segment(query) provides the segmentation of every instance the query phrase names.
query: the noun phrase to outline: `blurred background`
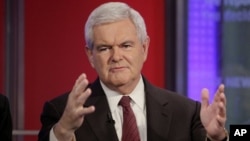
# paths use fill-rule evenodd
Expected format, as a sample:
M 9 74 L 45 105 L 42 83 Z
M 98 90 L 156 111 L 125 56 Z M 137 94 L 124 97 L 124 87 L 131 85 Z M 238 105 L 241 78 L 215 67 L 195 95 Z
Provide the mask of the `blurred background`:
M 143 68 L 143 73 L 151 82 L 160 87 L 175 91 L 194 100 L 200 101 L 200 90 L 205 87 L 211 91 L 211 100 L 216 89 L 220 83 L 224 83 L 226 88 L 227 106 L 227 129 L 232 124 L 250 124 L 250 59 L 249 55 L 250 45 L 250 0 L 145 0 L 121 0 L 127 3 L 132 7 L 138 10 L 145 19 L 149 36 L 151 40 L 148 59 Z M 56 0 L 0 0 L 0 92 L 9 98 L 13 122 L 13 141 L 32 141 L 37 140 L 37 134 L 41 126 L 40 121 L 40 116 L 44 102 L 68 91 L 70 91 L 77 77 L 83 72 L 87 73 L 89 80 L 94 81 L 96 77 L 95 71 L 91 68 L 84 51 L 85 42 L 83 34 L 84 25 L 90 12 L 96 7 L 109 0 L 66 0 L 62 1 Z

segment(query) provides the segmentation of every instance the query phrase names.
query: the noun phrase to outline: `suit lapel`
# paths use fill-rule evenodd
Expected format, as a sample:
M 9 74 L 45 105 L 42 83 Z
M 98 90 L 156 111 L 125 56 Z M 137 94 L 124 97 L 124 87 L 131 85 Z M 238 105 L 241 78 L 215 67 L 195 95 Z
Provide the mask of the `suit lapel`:
M 112 123 L 112 120 L 110 116 L 111 114 L 106 96 L 100 84 L 99 79 L 95 81 L 91 87 L 90 87 L 92 91 L 92 95 L 91 96 L 86 103 L 87 106 L 94 105 L 96 111 L 93 113 L 87 116 L 86 117 L 85 119 L 90 125 L 96 135 L 96 136 L 100 141 L 105 140 L 114 141 L 118 141 L 117 135 L 115 130 L 114 123 Z
M 172 113 L 168 106 L 167 94 L 162 92 L 158 89 L 157 89 L 152 85 L 144 79 L 145 89 L 146 97 L 147 117 L 147 127 L 148 141 L 153 141 L 157 140 L 158 141 L 162 141 L 162 140 L 166 141 L 168 137 L 168 135 L 171 119 Z

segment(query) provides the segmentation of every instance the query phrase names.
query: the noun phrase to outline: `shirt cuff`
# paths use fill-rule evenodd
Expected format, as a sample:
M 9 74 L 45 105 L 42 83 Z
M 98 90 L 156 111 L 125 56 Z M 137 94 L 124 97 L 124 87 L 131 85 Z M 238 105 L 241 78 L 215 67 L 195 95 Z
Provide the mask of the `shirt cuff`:
M 58 141 L 58 140 L 55 135 L 54 132 L 54 127 L 52 127 L 50 131 L 49 137 L 49 141 Z M 72 140 L 72 141 L 76 141 L 76 137 L 74 136 Z

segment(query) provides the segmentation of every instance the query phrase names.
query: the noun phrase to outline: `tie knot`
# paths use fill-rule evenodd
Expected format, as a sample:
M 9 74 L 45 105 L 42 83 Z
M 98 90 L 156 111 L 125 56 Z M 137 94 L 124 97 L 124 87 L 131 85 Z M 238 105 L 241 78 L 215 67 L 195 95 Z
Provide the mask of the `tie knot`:
M 131 100 L 129 96 L 123 96 L 120 101 L 119 104 L 120 105 L 123 107 L 130 107 L 130 100 Z

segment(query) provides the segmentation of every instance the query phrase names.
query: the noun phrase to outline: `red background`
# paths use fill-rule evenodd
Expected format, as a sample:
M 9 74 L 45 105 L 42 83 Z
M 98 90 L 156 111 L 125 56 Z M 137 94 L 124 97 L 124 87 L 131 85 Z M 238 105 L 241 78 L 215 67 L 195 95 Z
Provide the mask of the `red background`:
M 24 100 L 25 106 L 25 130 L 39 130 L 41 126 L 39 120 L 44 102 L 61 94 L 71 89 L 77 77 L 83 72 L 87 73 L 89 80 L 92 81 L 96 78 L 96 72 L 91 68 L 84 51 L 84 45 L 85 45 L 83 33 L 84 25 L 87 18 L 91 11 L 100 4 L 108 0 L 67 0 L 63 1 L 53 0 L 25 0 L 24 8 L 25 18 L 24 24 L 25 36 L 25 96 Z M 148 60 L 146 62 L 143 69 L 143 74 L 153 83 L 160 87 L 164 87 L 164 74 L 166 70 L 164 70 L 164 58 L 165 38 L 165 27 L 164 0 L 123 0 L 128 4 L 139 11 L 144 18 L 147 25 L 147 29 L 151 40 L 150 44 Z M 0 35 L 0 51 L 3 51 L 2 35 Z M 30 137 L 26 139 L 26 141 L 37 140 L 37 137 Z M 3 85 L 0 80 L 0 90 Z M 0 73 L 3 74 L 2 70 L 0 68 Z M 0 26 L 3 27 L 2 22 L 1 21 Z M 1 28 L 0 33 L 4 33 Z M 1 9 L 0 17 L 2 13 L 3 13 Z

